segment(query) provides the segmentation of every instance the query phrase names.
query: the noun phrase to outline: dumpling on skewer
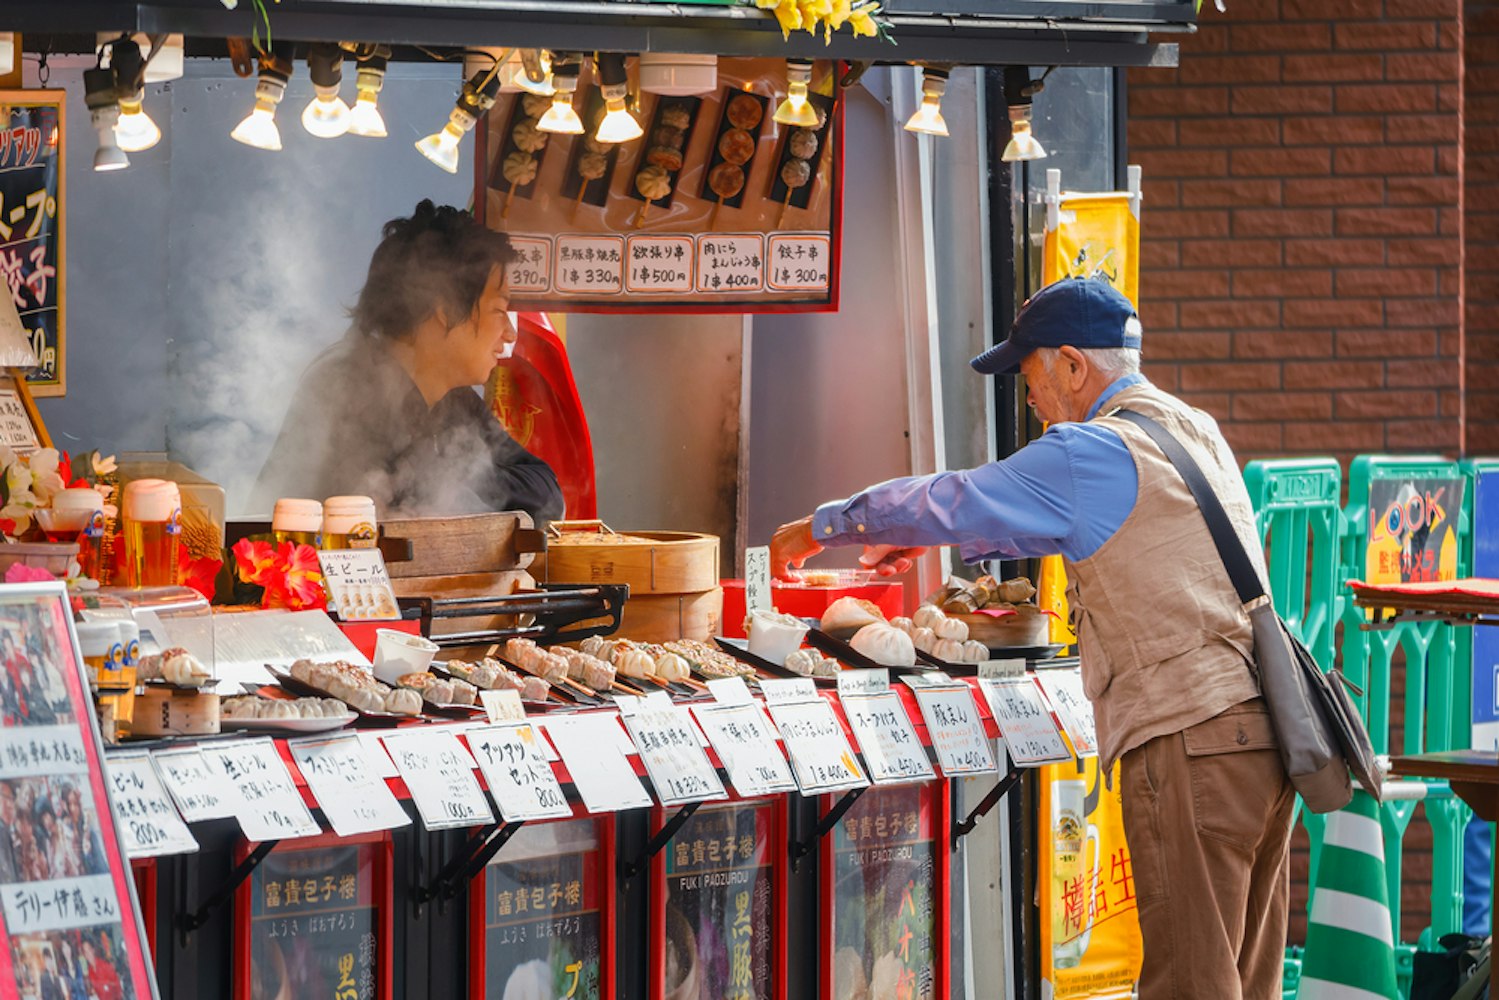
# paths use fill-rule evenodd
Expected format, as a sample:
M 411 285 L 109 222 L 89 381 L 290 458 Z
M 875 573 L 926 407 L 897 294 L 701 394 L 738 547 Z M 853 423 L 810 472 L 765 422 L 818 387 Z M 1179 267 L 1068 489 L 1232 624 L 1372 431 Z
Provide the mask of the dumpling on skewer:
M 528 119 L 520 122 L 513 127 L 511 135 L 512 141 L 518 150 L 529 153 L 535 153 L 545 148 L 549 138 L 549 134 L 538 129 L 535 122 Z
M 608 166 L 607 156 L 601 153 L 585 152 L 577 161 L 577 171 L 580 177 L 586 182 L 597 180 L 603 178 L 607 172 Z
M 717 148 L 720 155 L 725 162 L 741 166 L 746 163 L 753 157 L 756 143 L 750 133 L 742 129 L 732 129 L 727 131 L 720 137 Z
M 535 157 L 527 153 L 517 151 L 508 155 L 502 163 L 502 174 L 505 180 L 512 185 L 512 189 L 526 186 L 533 182 L 537 176 L 538 164 Z
M 653 146 L 662 146 L 677 150 L 682 149 L 685 139 L 685 134 L 681 129 L 670 127 L 658 127 L 652 132 L 651 139 Z
M 527 93 L 522 95 L 522 107 L 526 115 L 533 119 L 540 119 L 552 107 L 553 97 Z
M 791 156 L 804 160 L 811 160 L 816 154 L 819 147 L 819 141 L 817 133 L 810 129 L 800 128 L 793 131 L 788 141 L 788 146 Z
M 676 682 L 688 680 L 690 674 L 690 666 L 686 660 L 678 654 L 667 651 L 656 657 L 655 662 L 656 677 L 667 682 Z
M 741 93 L 732 98 L 729 102 L 726 115 L 732 125 L 740 129 L 754 129 L 761 121 L 764 114 L 764 106 L 757 98 L 749 94 Z
M 650 148 L 646 156 L 648 163 L 658 166 L 669 172 L 680 170 L 683 164 L 683 156 L 680 150 L 662 146 Z
M 691 122 L 691 114 L 688 108 L 681 105 L 671 105 L 661 111 L 658 119 L 660 126 L 684 131 L 688 128 Z
M 789 191 L 798 189 L 808 184 L 811 178 L 811 169 L 807 161 L 793 158 L 788 160 L 782 167 L 780 176 Z
M 658 165 L 650 164 L 645 167 L 636 175 L 635 184 L 637 191 L 648 201 L 656 201 L 669 196 L 671 192 L 671 179 L 666 169 Z
M 722 200 L 732 199 L 744 189 L 745 175 L 742 167 L 729 163 L 721 163 L 710 170 L 708 181 L 710 190 Z

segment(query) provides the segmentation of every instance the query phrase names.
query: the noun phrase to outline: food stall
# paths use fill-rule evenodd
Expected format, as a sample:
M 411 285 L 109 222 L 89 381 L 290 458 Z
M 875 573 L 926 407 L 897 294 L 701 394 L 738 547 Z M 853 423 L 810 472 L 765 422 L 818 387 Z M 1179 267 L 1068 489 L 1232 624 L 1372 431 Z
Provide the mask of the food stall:
M 1057 652 L 1010 640 L 962 660 L 954 647 L 893 664 L 824 617 L 841 597 L 871 602 L 871 625 L 897 622 L 940 582 L 931 567 L 904 587 L 839 572 L 799 588 L 765 587 L 745 569 L 745 543 L 757 541 L 755 489 L 846 491 L 858 464 L 840 456 L 802 477 L 759 460 L 736 495 L 740 465 L 667 421 L 636 437 L 603 435 L 628 419 L 630 401 L 614 399 L 587 419 L 599 454 L 598 513 L 625 531 L 592 553 L 568 534 L 615 534 L 605 526 L 556 525 L 548 537 L 521 515 L 505 528 L 433 518 L 383 522 L 378 546 L 320 553 L 324 605 L 271 612 L 142 601 L 110 588 L 77 626 L 130 621 L 141 634 L 140 658 L 106 649 L 94 682 L 117 680 L 107 770 L 139 900 L 144 954 L 160 996 L 195 996 L 752 997 L 981 995 L 954 908 L 954 859 L 982 813 L 1020 809 L 1018 770 L 1087 747 L 1086 726 L 1015 661 Z M 540 332 L 548 316 L 569 316 L 568 351 L 578 365 L 607 322 L 632 332 L 684 322 L 721 332 L 751 316 L 817 334 L 889 303 L 864 301 L 869 221 L 869 118 L 938 114 L 952 64 L 1103 66 L 1169 61 L 1171 49 L 1147 34 L 1191 26 L 1190 4 L 1119 3 L 1079 19 L 1027 3 L 955 12 L 905 5 L 866 13 L 901 46 L 840 30 L 783 37 L 775 14 L 745 6 L 589 5 L 588 17 L 491 5 L 365 3 L 355 19 L 339 5 L 92 4 L 98 24 L 65 23 L 70 5 L 24 3 L 8 14 L 28 80 L 68 93 L 54 122 L 57 219 L 75 204 L 66 267 L 104 200 L 82 165 L 97 148 L 82 87 L 96 47 L 68 31 L 144 32 L 154 57 L 158 38 L 182 31 L 187 64 L 217 62 L 260 15 L 297 56 L 355 31 L 368 45 L 335 57 L 391 113 L 409 93 L 449 92 L 425 117 L 452 112 L 428 158 L 458 157 L 457 200 L 518 246 L 512 302 Z M 296 542 L 297 527 L 236 506 L 248 471 L 216 453 L 210 484 L 177 469 L 138 469 L 113 485 L 168 480 L 227 565 L 215 601 L 263 601 L 234 542 Z M 22 319 L 52 308 L 50 325 L 31 327 L 40 410 L 21 392 L 39 446 L 91 389 L 89 325 L 65 342 L 60 278 Z M 676 431 L 714 480 L 659 479 L 651 501 L 610 505 L 609 488 Z M 687 394 L 710 374 L 642 335 L 615 363 L 622 382 L 641 375 L 643 395 Z M 704 424 L 731 429 L 781 373 L 734 330 L 735 392 L 709 402 Z M 763 652 L 743 623 L 763 601 L 818 622 L 797 666 Z M 713 84 L 690 94 L 645 88 L 646 62 L 662 50 L 715 57 Z M 518 439 L 536 407 L 502 374 L 488 387 L 491 404 Z M 382 673 L 375 629 L 404 634 L 431 662 Z M 564 40 L 582 52 L 550 54 L 551 95 L 527 92 L 528 57 Z M 639 137 L 589 145 L 625 93 Z M 191 116 L 172 126 L 184 186 L 200 157 Z M 570 102 L 591 132 L 577 138 L 539 128 L 548 111 Z M 925 146 L 879 177 L 889 191 L 933 168 Z M 1027 996 L 1024 956 L 993 961 L 1005 995 Z M 920 407 L 900 416 L 929 459 L 936 444 Z M 453 59 L 441 78 L 402 75 L 436 50 Z M 806 120 L 781 121 L 781 101 L 799 84 Z M 209 100 L 225 79 L 182 85 L 182 101 Z M 906 231 L 922 210 L 901 196 L 891 232 Z M 183 569 L 116 584 L 189 583 Z M 984 850 L 998 868 L 1024 857 L 992 842 Z M 130 151 L 141 162 L 117 176 L 141 184 L 152 154 Z M 258 82 L 282 72 L 268 38 Z M 975 807 L 956 791 L 959 779 L 988 793 Z M 993 292 L 996 315 L 1016 291 L 1009 279 Z M 750 455 L 748 418 L 730 447 Z M 702 59 L 655 72 L 701 74 Z M 995 70 L 988 97 L 1004 101 L 1003 72 Z M 460 50 L 493 45 L 487 63 Z M 403 212 L 424 187 L 406 183 Z M 275 188 L 280 166 L 257 166 Z M 931 231 L 911 241 L 935 254 Z M 109 72 L 129 76 L 128 53 Z

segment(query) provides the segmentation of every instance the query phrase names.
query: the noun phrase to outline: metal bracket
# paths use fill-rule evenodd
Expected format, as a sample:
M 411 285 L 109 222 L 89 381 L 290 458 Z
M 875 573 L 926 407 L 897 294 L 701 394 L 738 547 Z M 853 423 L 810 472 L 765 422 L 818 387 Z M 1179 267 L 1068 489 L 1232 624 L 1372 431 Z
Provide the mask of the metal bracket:
M 811 836 L 805 840 L 792 843 L 790 847 L 793 874 L 798 870 L 800 860 L 810 854 L 825 835 L 830 832 L 867 789 L 867 786 L 853 789 L 843 795 L 832 807 L 825 816 L 820 819 Z
M 665 847 L 687 821 L 702 805 L 701 800 L 683 805 L 647 843 L 640 855 L 628 862 L 620 862 L 618 876 L 623 880 L 631 879 L 641 872 L 646 864 Z
M 952 845 L 955 850 L 959 840 L 971 832 L 976 827 L 978 820 L 992 810 L 996 804 L 1018 784 L 1022 778 L 1022 771 L 1013 767 L 983 798 L 964 820 L 955 823 L 952 832 Z
M 280 842 L 274 840 L 261 842 L 232 872 L 225 883 L 185 921 L 183 930 L 184 942 L 187 935 L 205 925 L 213 911 L 230 900 L 237 889 L 254 871 Z
M 450 900 L 456 896 L 460 888 L 486 866 L 525 823 L 521 821 L 503 824 L 489 824 L 468 840 L 454 858 L 447 864 L 430 885 L 418 887 L 415 895 L 418 903 L 425 903 L 437 899 Z

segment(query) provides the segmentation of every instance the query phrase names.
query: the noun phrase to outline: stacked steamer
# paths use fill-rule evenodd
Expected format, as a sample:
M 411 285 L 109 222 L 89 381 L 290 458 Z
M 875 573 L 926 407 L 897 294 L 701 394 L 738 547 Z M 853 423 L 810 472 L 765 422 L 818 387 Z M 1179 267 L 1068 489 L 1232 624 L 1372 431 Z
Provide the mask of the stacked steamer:
M 719 539 L 716 535 L 673 531 L 630 531 L 618 534 L 597 521 L 552 522 L 546 552 L 538 556 L 530 569 L 538 581 L 554 584 L 625 584 L 630 587 L 619 635 L 642 642 L 664 642 L 678 639 L 709 640 L 720 632 L 724 595 L 719 583 Z

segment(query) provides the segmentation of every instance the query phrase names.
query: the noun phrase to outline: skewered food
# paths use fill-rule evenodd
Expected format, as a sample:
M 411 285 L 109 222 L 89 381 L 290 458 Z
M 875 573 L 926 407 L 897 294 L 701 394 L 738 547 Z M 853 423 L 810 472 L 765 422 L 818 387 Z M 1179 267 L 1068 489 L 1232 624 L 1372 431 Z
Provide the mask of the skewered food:
M 616 673 L 615 667 L 593 655 L 577 650 L 564 649 L 560 654 L 568 661 L 569 677 L 594 690 L 606 690 L 613 685 Z
M 666 651 L 656 657 L 655 664 L 656 671 L 655 675 L 658 679 L 668 682 L 678 682 L 687 680 L 690 675 L 690 667 L 687 661 L 680 655 L 672 652 Z
M 538 152 L 546 147 L 549 137 L 548 133 L 538 129 L 534 121 L 528 119 L 520 122 L 512 128 L 512 141 L 517 149 L 529 153 Z
M 656 666 L 654 658 L 646 651 L 635 648 L 617 650 L 613 663 L 619 674 L 629 677 L 648 678 L 655 676 Z
M 655 201 L 669 196 L 671 192 L 671 178 L 665 169 L 658 165 L 650 164 L 640 170 L 635 179 L 636 188 L 647 201 Z
M 665 146 L 657 146 L 651 148 L 647 153 L 646 158 L 649 163 L 656 165 L 670 172 L 680 170 L 683 164 L 683 156 L 680 150 Z
M 527 93 L 522 96 L 522 107 L 526 115 L 533 119 L 539 119 L 550 109 L 553 103 L 553 97 Z
M 750 133 L 742 129 L 732 129 L 723 133 L 718 142 L 718 152 L 725 162 L 737 165 L 743 165 L 753 157 L 755 150 L 755 142 Z
M 720 163 L 709 172 L 709 187 L 720 199 L 729 199 L 735 197 L 743 189 L 745 181 L 745 175 L 742 167 L 729 163 Z
M 579 159 L 577 165 L 577 172 L 586 181 L 592 181 L 602 178 L 607 173 L 608 163 L 606 155 L 600 153 L 586 152 Z
M 863 626 L 850 641 L 854 650 L 876 662 L 888 666 L 915 666 L 915 649 L 911 637 L 883 622 Z
M 731 124 L 740 129 L 753 129 L 759 124 L 763 117 L 764 109 L 760 101 L 752 95 L 742 93 L 736 95 L 729 101 L 726 114 Z
M 811 168 L 807 161 L 793 158 L 786 161 L 781 170 L 781 178 L 789 190 L 799 189 L 809 183 L 811 176 Z
M 511 152 L 502 163 L 502 174 L 505 180 L 515 187 L 524 187 L 534 181 L 537 175 L 538 163 L 534 156 L 524 152 Z
M 683 147 L 685 140 L 685 133 L 680 128 L 664 127 L 658 127 L 651 133 L 651 141 L 653 146 L 662 146 L 678 150 Z
M 811 160 L 817 152 L 819 145 L 818 135 L 815 131 L 805 128 L 800 128 L 793 131 L 788 141 L 788 148 L 791 156 L 804 160 Z
M 685 131 L 691 123 L 691 114 L 688 108 L 681 105 L 671 105 L 661 110 L 658 121 L 661 126 Z
M 752 676 L 754 672 L 753 668 L 709 645 L 700 641 L 683 639 L 669 641 L 663 644 L 665 649 L 683 657 L 700 673 L 709 677 Z

